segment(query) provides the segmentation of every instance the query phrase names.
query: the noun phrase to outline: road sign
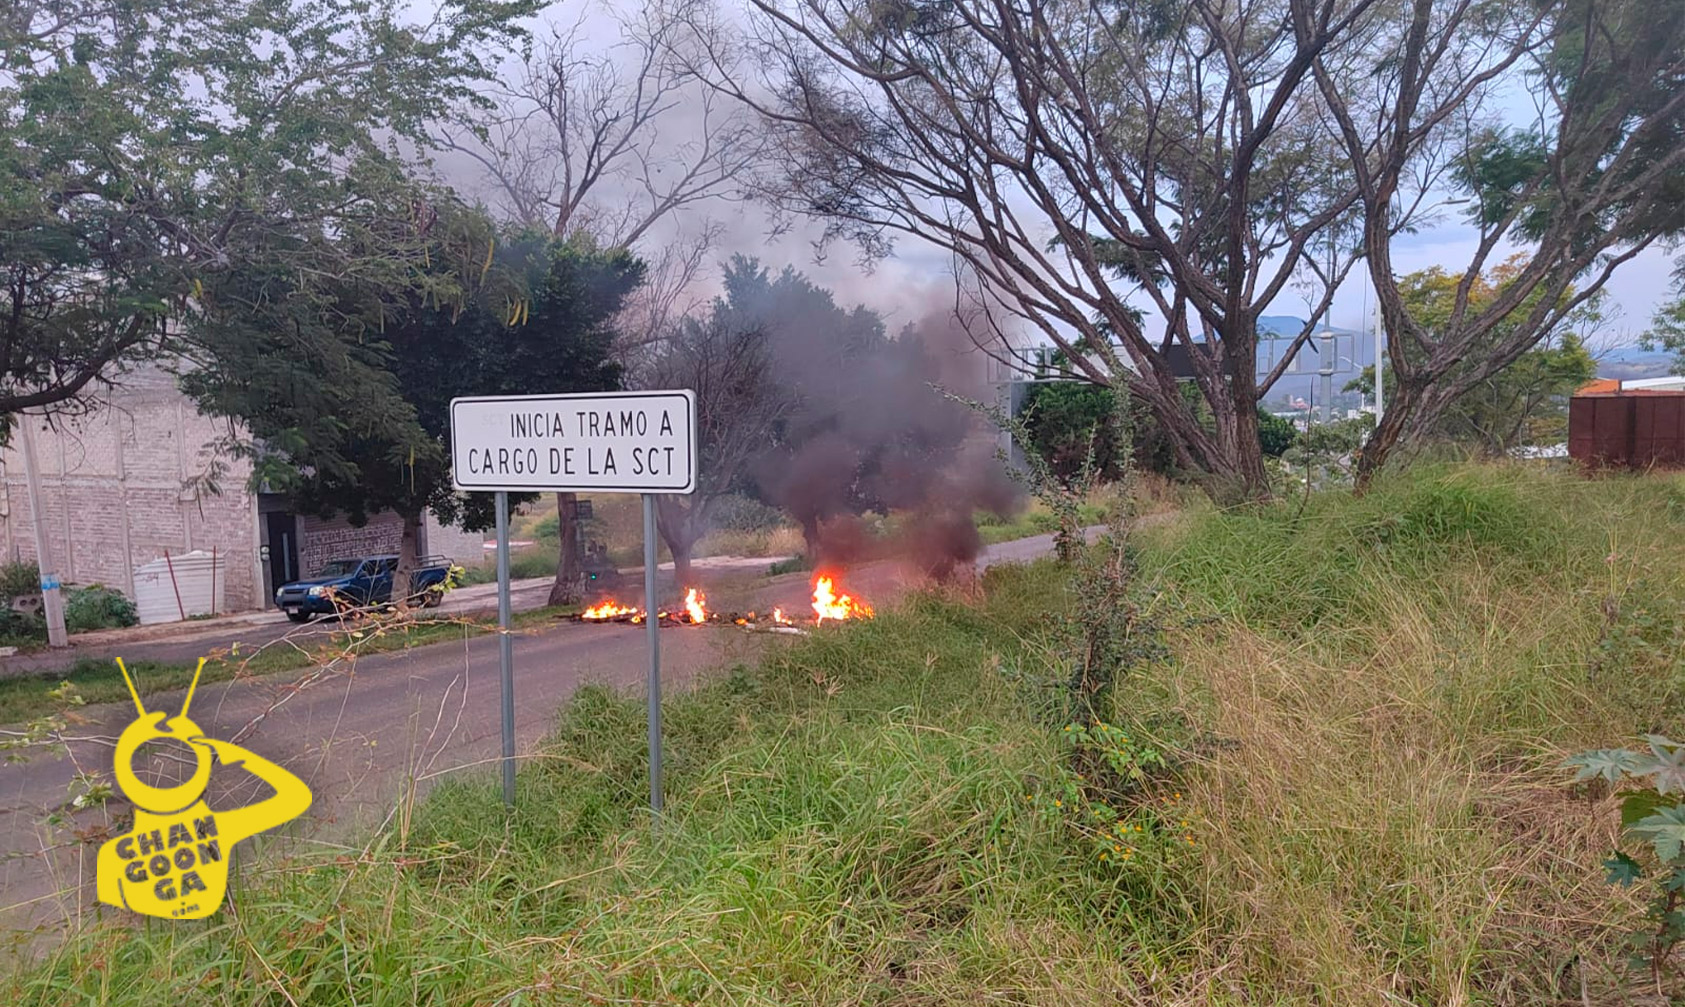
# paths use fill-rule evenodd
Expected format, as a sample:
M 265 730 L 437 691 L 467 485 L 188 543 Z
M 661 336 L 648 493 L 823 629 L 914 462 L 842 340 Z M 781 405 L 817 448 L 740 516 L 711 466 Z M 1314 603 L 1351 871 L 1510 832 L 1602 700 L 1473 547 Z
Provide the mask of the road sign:
M 688 494 L 695 490 L 698 456 L 694 393 L 688 390 L 460 398 L 451 401 L 452 480 L 459 489 L 485 491 L 597 491 Z
M 698 459 L 695 396 L 691 390 L 455 398 L 451 403 L 452 481 L 461 490 L 496 492 L 498 600 L 502 730 L 502 775 L 504 803 L 512 807 L 515 794 L 514 691 L 509 583 L 508 493 L 539 490 L 565 492 L 634 492 L 643 494 L 646 620 L 650 655 L 647 704 L 651 809 L 658 815 L 662 806 L 659 631 L 657 587 L 657 518 L 654 493 L 690 494 L 696 489 Z M 591 518 L 591 501 L 576 501 L 575 518 Z

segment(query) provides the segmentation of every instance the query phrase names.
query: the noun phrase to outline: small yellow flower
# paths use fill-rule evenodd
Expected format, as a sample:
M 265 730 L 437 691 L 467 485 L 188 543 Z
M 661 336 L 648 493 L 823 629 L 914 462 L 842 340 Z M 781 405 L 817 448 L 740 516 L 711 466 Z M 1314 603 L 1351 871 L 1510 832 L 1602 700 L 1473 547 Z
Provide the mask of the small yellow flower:
M 1056 807 L 1063 807 L 1062 800 L 1055 799 L 1054 803 Z
M 1103 852 L 1099 855 L 1099 859 L 1103 861 L 1108 859 L 1108 853 Z

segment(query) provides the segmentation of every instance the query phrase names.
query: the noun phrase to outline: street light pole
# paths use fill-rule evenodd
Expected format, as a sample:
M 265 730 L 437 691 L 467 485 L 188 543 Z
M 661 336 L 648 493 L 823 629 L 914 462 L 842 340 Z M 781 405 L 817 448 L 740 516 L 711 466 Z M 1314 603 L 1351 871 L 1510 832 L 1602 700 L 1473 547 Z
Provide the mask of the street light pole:
M 1322 395 L 1323 399 L 1322 420 L 1326 424 L 1332 421 L 1332 385 L 1336 362 L 1335 357 L 1335 336 L 1332 331 L 1325 329 L 1319 335 L 1322 340 L 1322 350 L 1320 354 L 1320 373 L 1322 380 Z

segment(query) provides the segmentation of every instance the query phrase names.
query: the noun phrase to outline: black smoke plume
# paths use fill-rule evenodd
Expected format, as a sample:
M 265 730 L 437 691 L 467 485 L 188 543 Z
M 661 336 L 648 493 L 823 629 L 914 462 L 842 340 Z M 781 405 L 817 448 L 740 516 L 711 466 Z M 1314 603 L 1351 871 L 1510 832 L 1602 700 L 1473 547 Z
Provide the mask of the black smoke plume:
M 1022 504 L 1018 489 L 993 454 L 993 434 L 973 411 L 942 392 L 983 399 L 987 392 L 982 356 L 975 351 L 951 305 L 938 306 L 891 338 L 879 316 L 863 308 L 842 309 L 828 293 L 789 269 L 774 277 L 751 262 L 736 260 L 726 274 L 727 295 L 752 310 L 767 339 L 770 366 L 792 400 L 778 431 L 754 468 L 758 493 L 791 514 L 803 528 L 809 556 L 819 565 L 845 565 L 890 553 L 908 559 L 931 576 L 946 577 L 975 558 L 982 545 L 972 518 L 976 509 L 1007 514 Z M 859 517 L 866 512 L 905 514 L 898 532 L 887 539 L 872 533 Z

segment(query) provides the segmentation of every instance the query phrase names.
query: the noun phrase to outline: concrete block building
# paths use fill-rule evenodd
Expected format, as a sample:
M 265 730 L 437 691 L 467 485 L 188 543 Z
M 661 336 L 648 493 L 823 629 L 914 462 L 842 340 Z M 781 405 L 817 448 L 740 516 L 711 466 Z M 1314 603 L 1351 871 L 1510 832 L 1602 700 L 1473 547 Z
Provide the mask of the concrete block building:
M 133 570 L 154 559 L 199 550 L 224 555 L 224 601 L 229 610 L 257 609 L 272 603 L 274 588 L 341 556 L 398 552 L 402 523 L 396 514 L 377 515 L 358 528 L 342 517 L 326 519 L 293 513 L 285 497 L 250 491 L 250 464 L 218 449 L 238 430 L 228 420 L 201 415 L 166 371 L 152 366 L 132 371 L 90 409 L 72 414 L 20 416 L 0 460 L 0 560 L 35 560 L 35 534 L 22 449 L 25 436 L 33 439 L 42 514 L 42 536 L 64 584 L 102 583 L 134 596 Z M 484 536 L 441 524 L 429 514 L 419 547 L 423 554 L 442 554 L 468 566 L 482 562 Z

